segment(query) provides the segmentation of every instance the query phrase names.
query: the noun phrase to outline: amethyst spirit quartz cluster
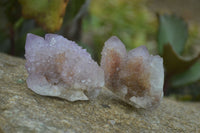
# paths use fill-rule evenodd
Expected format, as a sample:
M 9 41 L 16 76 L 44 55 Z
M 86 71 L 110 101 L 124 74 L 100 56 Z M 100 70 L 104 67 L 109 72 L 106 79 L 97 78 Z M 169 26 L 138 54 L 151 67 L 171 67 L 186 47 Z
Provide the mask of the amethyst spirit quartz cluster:
M 83 49 L 74 42 L 70 41 L 59 35 L 53 34 L 46 34 L 44 38 L 34 35 L 29 33 L 27 36 L 25 48 L 26 68 L 29 74 L 27 81 L 28 88 L 29 88 L 38 94 L 48 96 L 53 96 L 62 98 L 66 99 L 70 101 L 84 100 L 88 100 L 90 98 L 95 98 L 99 93 L 101 89 L 104 85 L 104 74 L 103 70 L 99 67 L 97 63 L 93 61 L 89 53 L 87 53 L 85 49 Z
M 105 42 L 105 45 L 102 52 L 101 67 L 103 68 L 105 76 L 105 86 L 115 94 L 121 99 L 126 102 L 138 108 L 152 108 L 158 106 L 162 98 L 163 94 L 163 88 L 164 74 L 163 61 L 162 57 L 149 55 L 147 48 L 145 46 L 141 46 L 132 50 L 127 53 L 124 45 L 117 37 L 113 36 L 109 40 Z
M 74 42 L 67 39 L 59 35 L 53 34 L 46 34 L 44 38 L 29 33 L 27 36 L 25 48 L 26 68 L 29 74 L 27 81 L 28 88 L 29 88 L 36 93 L 41 95 L 59 97 L 69 101 L 86 100 L 96 98 L 99 94 L 102 88 L 106 88 L 122 100 L 131 105 L 137 108 L 149 109 L 158 106 L 163 96 L 163 86 L 164 76 L 163 61 L 161 57 L 157 56 L 151 56 L 144 45 L 132 50 L 127 53 L 124 45 L 117 37 L 113 36 L 106 42 L 102 52 L 101 67 L 92 59 L 90 54 L 84 49 L 83 49 Z

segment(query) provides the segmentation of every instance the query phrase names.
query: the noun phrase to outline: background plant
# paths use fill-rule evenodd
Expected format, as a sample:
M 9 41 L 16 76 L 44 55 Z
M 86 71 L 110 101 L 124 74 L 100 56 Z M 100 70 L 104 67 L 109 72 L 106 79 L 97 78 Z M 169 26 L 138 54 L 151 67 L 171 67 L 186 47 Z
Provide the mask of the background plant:
M 159 15 L 158 17 L 159 21 L 158 38 L 158 50 L 160 55 L 163 56 L 165 69 L 165 84 L 164 89 L 169 92 L 170 87 L 171 88 L 175 88 L 189 84 L 196 82 L 200 80 L 200 60 L 199 62 L 200 55 L 199 53 L 193 57 L 190 54 L 190 57 L 186 57 L 182 56 L 184 52 L 186 45 L 186 41 L 188 37 L 188 28 L 186 22 L 182 19 L 181 18 L 174 15 L 168 15 L 164 14 L 166 15 Z M 196 98 L 199 99 L 199 94 L 197 94 Z
M 0 40 L 1 42 L 0 47 L 0 51 L 3 52 L 9 53 L 9 54 L 24 57 L 24 47 L 26 36 L 28 32 L 43 36 L 46 33 L 52 32 L 55 33 L 62 34 L 68 38 L 74 40 L 80 40 L 81 26 L 82 19 L 86 12 L 89 0 L 50 0 L 10 0 L 0 0 L 0 19 L 1 17 L 0 26 Z

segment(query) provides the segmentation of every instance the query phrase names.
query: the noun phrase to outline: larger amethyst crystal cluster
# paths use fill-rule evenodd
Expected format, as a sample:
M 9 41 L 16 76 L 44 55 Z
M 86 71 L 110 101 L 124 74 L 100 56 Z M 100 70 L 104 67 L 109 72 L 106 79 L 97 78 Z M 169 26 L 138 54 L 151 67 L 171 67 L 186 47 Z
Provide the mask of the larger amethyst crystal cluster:
M 83 100 L 87 100 L 91 98 L 95 98 L 99 94 L 100 90 L 104 85 L 104 74 L 103 70 L 99 67 L 97 63 L 93 61 L 89 53 L 87 53 L 85 49 L 83 49 L 74 42 L 70 41 L 59 35 L 51 34 L 46 34 L 44 38 L 34 35 L 29 33 L 27 36 L 25 48 L 25 56 L 27 61 L 25 66 L 29 74 L 27 80 L 27 84 L 30 89 L 37 93 L 41 95 L 52 96 L 58 97 L 66 99 L 70 101 Z
M 163 94 L 164 68 L 163 70 L 163 61 L 162 57 L 149 55 L 148 51 L 145 46 L 141 46 L 137 48 L 132 50 L 127 53 L 124 45 L 117 37 L 113 36 L 107 41 L 105 43 L 102 53 L 101 67 L 104 69 L 105 77 L 105 86 L 120 98 L 126 102 L 138 108 L 152 108 L 157 106 L 162 98 Z

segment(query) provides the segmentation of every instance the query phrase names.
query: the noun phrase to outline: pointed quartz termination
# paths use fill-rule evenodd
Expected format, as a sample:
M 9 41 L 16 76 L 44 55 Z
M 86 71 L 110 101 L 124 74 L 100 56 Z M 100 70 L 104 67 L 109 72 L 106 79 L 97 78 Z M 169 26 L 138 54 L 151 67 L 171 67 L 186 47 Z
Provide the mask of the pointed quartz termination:
M 104 74 L 103 70 L 99 67 L 97 63 L 93 61 L 89 53 L 87 53 L 85 49 L 83 49 L 74 42 L 70 41 L 59 35 L 53 34 L 46 34 L 44 38 L 28 33 L 27 36 L 25 48 L 26 65 L 25 65 L 29 75 L 27 79 L 27 84 L 29 88 L 38 94 L 48 96 L 53 96 L 62 98 L 66 99 L 70 101 L 83 100 L 87 100 L 91 98 L 95 98 L 99 94 L 100 90 L 104 85 Z
M 163 65 L 163 61 L 162 57 L 149 55 L 147 48 L 145 46 L 141 46 L 132 50 L 127 53 L 124 45 L 117 37 L 113 36 L 109 40 L 105 42 L 105 45 L 102 52 L 101 66 L 104 70 L 105 76 L 105 86 L 115 94 L 121 99 L 129 104 L 133 105 L 137 108 L 142 108 L 147 109 L 155 107 L 159 104 L 162 98 L 163 94 L 164 70 Z

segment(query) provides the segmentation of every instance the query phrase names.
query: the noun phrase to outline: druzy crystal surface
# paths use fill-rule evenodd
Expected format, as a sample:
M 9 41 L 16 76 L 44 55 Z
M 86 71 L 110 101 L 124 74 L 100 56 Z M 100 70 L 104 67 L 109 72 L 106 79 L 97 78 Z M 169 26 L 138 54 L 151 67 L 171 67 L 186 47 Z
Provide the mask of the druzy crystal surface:
M 164 70 L 163 65 L 163 61 L 162 57 L 149 55 L 147 48 L 145 46 L 141 46 L 132 50 L 127 53 L 124 45 L 117 37 L 113 36 L 109 40 L 105 42 L 105 45 L 102 52 L 101 66 L 104 70 L 105 76 L 105 86 L 120 98 L 124 101 L 138 108 L 144 108 L 144 109 L 156 107 L 160 102 L 162 98 L 163 94 Z
M 66 39 L 60 35 L 52 34 L 46 34 L 44 38 L 28 33 L 27 36 L 25 48 L 26 68 L 29 74 L 27 81 L 28 88 L 29 88 L 38 94 L 48 96 L 53 96 L 62 98 L 66 99 L 70 101 L 83 100 L 87 100 L 91 98 L 95 98 L 99 94 L 100 90 L 104 85 L 104 74 L 103 70 L 99 67 L 97 63 L 93 61 L 89 53 L 84 49 L 83 49 L 74 42 Z

